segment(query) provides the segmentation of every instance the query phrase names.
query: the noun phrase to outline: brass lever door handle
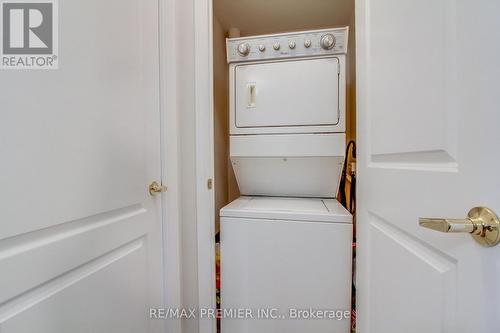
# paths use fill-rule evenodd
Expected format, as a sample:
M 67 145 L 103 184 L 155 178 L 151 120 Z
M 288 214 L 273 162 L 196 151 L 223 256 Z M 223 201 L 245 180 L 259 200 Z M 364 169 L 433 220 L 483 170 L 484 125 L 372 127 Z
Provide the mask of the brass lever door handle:
M 452 219 L 430 218 L 419 218 L 419 222 L 420 226 L 430 229 L 442 232 L 451 233 L 462 233 L 460 232 L 470 233 L 474 232 L 478 227 L 469 219 Z
M 155 196 L 162 193 L 167 191 L 167 187 L 158 183 L 159 182 L 153 181 L 149 186 L 149 193 L 153 196 Z
M 485 207 L 475 207 L 469 211 L 467 219 L 426 218 L 419 218 L 419 225 L 426 228 L 447 233 L 470 233 L 477 242 L 486 247 L 491 247 L 497 245 L 500 241 L 500 221 L 493 211 Z

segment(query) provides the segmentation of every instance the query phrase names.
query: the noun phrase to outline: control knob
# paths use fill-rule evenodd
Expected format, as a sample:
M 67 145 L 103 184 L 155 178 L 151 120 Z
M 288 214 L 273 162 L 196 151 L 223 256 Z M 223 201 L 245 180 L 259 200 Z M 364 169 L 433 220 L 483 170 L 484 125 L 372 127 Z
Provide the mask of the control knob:
M 336 42 L 335 36 L 333 34 L 329 33 L 330 34 L 323 35 L 320 43 L 322 48 L 326 50 L 330 50 L 331 49 L 335 46 Z
M 237 49 L 238 53 L 242 56 L 247 56 L 249 54 L 250 50 L 250 45 L 247 43 L 242 43 L 238 45 Z
M 275 42 L 273 46 L 274 50 L 278 51 L 280 48 L 280 43 L 279 42 Z

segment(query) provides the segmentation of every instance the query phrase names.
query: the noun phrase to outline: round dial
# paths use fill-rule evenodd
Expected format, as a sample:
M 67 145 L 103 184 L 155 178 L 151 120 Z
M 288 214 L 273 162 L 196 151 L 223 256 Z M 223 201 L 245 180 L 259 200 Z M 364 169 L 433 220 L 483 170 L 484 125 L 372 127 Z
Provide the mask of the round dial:
M 279 50 L 280 48 L 280 43 L 279 42 L 275 42 L 273 46 L 274 50 Z
M 262 52 L 264 52 L 266 48 L 266 46 L 262 44 L 260 45 L 259 46 L 259 50 Z
M 289 47 L 290 49 L 294 49 L 296 47 L 296 43 L 294 41 L 290 41 L 289 43 Z
M 247 43 L 242 43 L 238 45 L 237 49 L 238 53 L 242 56 L 247 56 L 249 54 L 250 50 L 250 45 Z
M 336 40 L 334 35 L 329 33 L 321 37 L 321 47 L 326 50 L 332 49 L 335 45 L 336 44 Z
M 307 48 L 311 47 L 311 40 L 308 39 L 304 41 L 304 46 Z

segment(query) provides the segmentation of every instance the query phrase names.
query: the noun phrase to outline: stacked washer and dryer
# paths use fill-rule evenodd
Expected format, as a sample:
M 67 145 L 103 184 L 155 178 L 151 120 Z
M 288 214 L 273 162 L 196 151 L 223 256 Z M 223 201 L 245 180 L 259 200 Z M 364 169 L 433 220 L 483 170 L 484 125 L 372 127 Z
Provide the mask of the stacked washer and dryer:
M 351 321 L 339 312 L 351 310 L 352 216 L 336 199 L 345 153 L 346 85 L 346 60 L 348 27 L 342 28 L 227 39 L 227 55 L 230 71 L 230 159 L 242 196 L 221 210 L 221 295 L 222 309 L 227 311 L 222 318 L 221 333 L 257 332 L 262 333 L 348 333 Z M 244 317 L 227 315 L 238 309 L 251 310 Z M 310 318 L 321 309 L 327 318 Z

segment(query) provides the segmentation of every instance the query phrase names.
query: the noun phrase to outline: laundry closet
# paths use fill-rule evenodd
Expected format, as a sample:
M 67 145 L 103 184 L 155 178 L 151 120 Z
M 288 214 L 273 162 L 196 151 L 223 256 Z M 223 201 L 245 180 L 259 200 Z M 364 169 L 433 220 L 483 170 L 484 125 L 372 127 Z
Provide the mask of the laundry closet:
M 355 290 L 352 279 L 355 248 L 354 194 L 355 176 L 355 51 L 354 0 L 271 1 L 249 1 L 215 0 L 213 15 L 215 187 L 215 215 L 218 303 L 223 311 L 217 329 L 224 333 L 257 332 L 325 332 L 342 333 L 351 331 Z M 250 310 L 252 315 L 242 318 L 230 310 Z M 312 319 L 311 312 L 321 310 L 324 318 Z

